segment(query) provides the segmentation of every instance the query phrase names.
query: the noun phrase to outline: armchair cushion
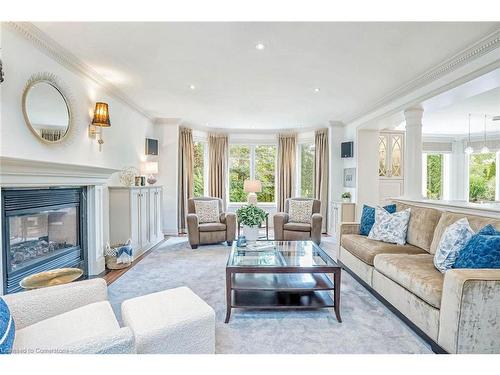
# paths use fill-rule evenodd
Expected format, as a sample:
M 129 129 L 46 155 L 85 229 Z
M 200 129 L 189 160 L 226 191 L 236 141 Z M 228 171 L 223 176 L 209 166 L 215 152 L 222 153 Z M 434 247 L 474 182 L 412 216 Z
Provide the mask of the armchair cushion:
M 289 202 L 289 221 L 296 223 L 311 223 L 311 218 L 313 211 L 313 200 L 299 200 L 291 199 Z
M 202 223 L 200 224 L 199 224 L 198 228 L 200 232 L 205 232 L 222 231 L 226 230 L 226 225 L 222 223 Z
M 196 215 L 198 216 L 199 223 L 216 223 L 220 221 L 219 214 L 220 216 L 219 207 L 219 202 L 216 200 L 196 200 L 195 198 L 194 202 Z
M 311 225 L 308 223 L 304 223 L 290 222 L 284 224 L 284 229 L 286 230 L 293 231 L 310 232 L 311 230 Z
M 112 334 L 120 329 L 119 325 L 108 301 L 102 301 L 87 305 L 53 317 L 46 319 L 17 331 L 14 343 L 13 351 L 19 353 L 51 353 L 68 352 L 68 348 L 74 343 L 104 335 Z

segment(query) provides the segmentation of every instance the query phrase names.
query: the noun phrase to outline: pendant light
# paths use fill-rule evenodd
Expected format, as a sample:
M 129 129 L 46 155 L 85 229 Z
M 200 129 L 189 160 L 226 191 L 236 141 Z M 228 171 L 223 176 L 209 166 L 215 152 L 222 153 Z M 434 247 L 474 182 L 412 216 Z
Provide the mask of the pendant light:
M 484 154 L 489 153 L 489 149 L 486 145 L 486 120 L 487 116 L 485 113 L 484 118 L 484 130 L 483 147 L 481 149 L 481 153 Z
M 471 115 L 469 112 L 468 117 L 468 129 L 469 127 L 468 140 L 467 146 L 464 151 L 464 152 L 469 155 L 473 153 L 474 151 L 472 147 L 471 146 Z

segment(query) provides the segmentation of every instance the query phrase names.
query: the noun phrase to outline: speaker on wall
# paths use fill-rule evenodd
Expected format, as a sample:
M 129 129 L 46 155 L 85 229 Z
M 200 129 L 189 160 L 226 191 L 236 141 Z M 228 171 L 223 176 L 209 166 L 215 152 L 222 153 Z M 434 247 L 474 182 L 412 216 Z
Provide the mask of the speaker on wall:
M 341 145 L 341 158 L 349 158 L 353 157 L 353 142 L 351 141 L 349 142 L 342 142 Z
M 145 149 L 145 154 L 148 155 L 158 155 L 158 140 L 154 139 L 146 138 Z

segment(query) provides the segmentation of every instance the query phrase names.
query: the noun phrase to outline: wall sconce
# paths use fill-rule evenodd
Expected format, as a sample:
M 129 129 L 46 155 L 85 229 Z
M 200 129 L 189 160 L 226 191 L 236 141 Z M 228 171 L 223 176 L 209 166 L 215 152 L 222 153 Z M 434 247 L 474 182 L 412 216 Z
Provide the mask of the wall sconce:
M 93 119 L 91 124 L 89 126 L 89 132 L 90 136 L 99 136 L 98 142 L 99 146 L 99 151 L 102 151 L 102 145 L 104 142 L 102 138 L 102 127 L 111 127 L 110 121 L 108 104 L 101 102 L 96 102 Z

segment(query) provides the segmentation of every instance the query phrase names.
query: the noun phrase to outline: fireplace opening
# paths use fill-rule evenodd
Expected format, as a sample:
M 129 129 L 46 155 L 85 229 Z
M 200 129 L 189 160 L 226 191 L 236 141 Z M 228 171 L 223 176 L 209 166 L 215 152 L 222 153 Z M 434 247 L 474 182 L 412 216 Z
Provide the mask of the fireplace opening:
M 12 293 L 22 290 L 18 283 L 25 277 L 40 272 L 58 268 L 69 267 L 81 268 L 87 276 L 86 261 L 86 188 L 47 188 L 43 189 L 2 189 L 2 211 L 3 235 L 2 253 L 4 269 L 4 292 Z

